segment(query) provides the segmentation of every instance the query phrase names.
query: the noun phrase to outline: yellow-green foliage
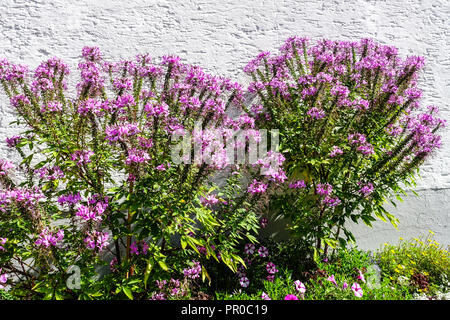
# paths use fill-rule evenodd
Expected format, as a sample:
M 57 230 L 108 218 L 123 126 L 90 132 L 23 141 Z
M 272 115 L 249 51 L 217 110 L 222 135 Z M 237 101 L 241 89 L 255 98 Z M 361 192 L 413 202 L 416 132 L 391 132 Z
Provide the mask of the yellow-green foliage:
M 416 238 L 410 241 L 406 241 L 401 238 L 398 245 L 385 244 L 378 254 L 378 258 L 380 267 L 385 276 L 400 283 L 411 282 L 411 277 L 416 274 L 425 275 L 428 279 L 428 283 L 432 286 L 448 286 L 448 282 L 450 278 L 450 255 L 448 249 L 439 243 L 434 238 L 434 233 L 431 230 L 426 237 Z

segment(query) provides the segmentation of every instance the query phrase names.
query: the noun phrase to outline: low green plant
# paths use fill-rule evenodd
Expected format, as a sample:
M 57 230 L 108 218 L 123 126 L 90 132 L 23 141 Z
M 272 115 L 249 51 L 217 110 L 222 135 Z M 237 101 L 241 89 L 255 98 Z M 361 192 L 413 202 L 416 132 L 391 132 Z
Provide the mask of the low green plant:
M 307 272 L 296 273 L 289 269 L 282 266 L 273 281 L 261 280 L 258 285 L 251 287 L 225 291 L 218 291 L 215 295 L 217 299 L 230 300 L 282 300 L 288 297 L 292 298 L 294 296 L 300 300 L 411 300 L 413 296 L 409 285 L 396 282 L 388 277 L 383 277 L 374 260 L 372 253 L 353 248 L 337 250 L 334 255 L 323 261 L 318 261 L 315 268 L 309 268 Z
M 397 283 L 410 285 L 411 291 L 424 292 L 431 294 L 438 289 L 450 288 L 449 282 L 450 276 L 450 255 L 448 251 L 434 239 L 434 235 L 431 230 L 427 236 L 410 240 L 405 240 L 401 238 L 399 243 L 395 245 L 385 244 L 383 248 L 379 250 L 376 256 L 383 275 Z

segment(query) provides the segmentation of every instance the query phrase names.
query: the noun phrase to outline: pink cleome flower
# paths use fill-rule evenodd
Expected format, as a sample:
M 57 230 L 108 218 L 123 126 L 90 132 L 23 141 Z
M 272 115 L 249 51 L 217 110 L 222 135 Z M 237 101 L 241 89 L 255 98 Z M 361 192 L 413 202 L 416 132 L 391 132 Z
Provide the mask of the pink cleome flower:
M 10 161 L 2 159 L 0 159 L 0 175 L 6 175 L 8 174 L 10 169 L 14 168 L 14 165 Z
M 56 246 L 63 240 L 64 236 L 64 232 L 61 228 L 56 234 L 56 236 L 47 228 L 45 228 L 39 235 L 37 241 L 36 239 L 35 243 L 37 246 L 41 246 L 47 248 L 51 246 Z
M 2 268 L 0 268 L 0 289 L 3 289 L 4 288 L 4 284 L 6 284 L 8 278 L 8 274 L 4 273 L 5 274 L 1 274 L 2 270 Z
M 248 192 L 252 194 L 263 193 L 265 192 L 268 186 L 268 185 L 261 182 L 258 182 L 255 178 L 252 183 L 248 188 Z

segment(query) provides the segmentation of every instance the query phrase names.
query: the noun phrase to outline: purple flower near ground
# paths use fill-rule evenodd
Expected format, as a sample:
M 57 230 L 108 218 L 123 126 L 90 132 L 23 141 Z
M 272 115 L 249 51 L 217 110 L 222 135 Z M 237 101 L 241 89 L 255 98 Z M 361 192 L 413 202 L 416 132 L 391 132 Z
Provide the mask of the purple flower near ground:
M 285 296 L 284 300 L 299 300 L 297 296 L 295 295 L 289 294 Z
M 255 252 L 255 245 L 250 243 L 245 245 L 244 251 L 246 254 L 251 255 Z
M 351 288 L 351 289 L 356 297 L 361 298 L 363 295 L 363 291 L 361 287 L 357 283 L 353 283 L 353 284 Z
M 261 297 L 263 300 L 271 300 L 270 296 L 264 292 L 262 292 Z
M 334 275 L 330 275 L 332 276 L 329 276 L 326 280 L 331 282 L 332 283 L 337 286 L 337 283 L 335 279 Z
M 261 218 L 260 223 L 261 228 L 266 228 L 268 224 L 268 219 L 266 218 Z
M 362 281 L 364 284 L 366 281 L 363 274 L 361 270 L 358 270 L 359 273 L 357 279 Z
M 306 292 L 306 288 L 304 284 L 299 280 L 296 280 L 294 283 L 296 289 L 300 294 L 304 294 Z
M 274 274 L 278 272 L 278 270 L 273 262 L 268 262 L 266 266 L 266 269 L 269 274 Z
M 156 280 L 157 285 L 160 290 L 163 290 L 164 289 L 166 284 L 167 284 L 167 280 Z
M 166 169 L 165 164 L 162 164 L 155 167 L 155 169 L 159 171 L 165 171 Z
M 113 273 L 118 271 L 118 269 L 116 267 L 118 263 L 118 261 L 116 257 L 114 257 L 110 262 L 110 271 L 113 272 Z
M 200 198 L 200 202 L 201 202 L 203 206 L 209 206 L 209 207 L 214 205 L 218 203 L 219 201 L 219 200 L 216 195 L 212 194 L 210 194 Z
M 258 249 L 258 252 L 259 256 L 263 258 L 268 257 L 269 253 L 268 249 L 266 247 L 262 246 Z
M 157 293 L 153 294 L 151 300 L 166 300 L 166 296 L 165 294 L 160 292 L 161 293 Z
M 243 276 L 244 277 L 241 277 L 239 281 L 241 286 L 245 288 L 249 286 L 249 279 L 247 277 Z

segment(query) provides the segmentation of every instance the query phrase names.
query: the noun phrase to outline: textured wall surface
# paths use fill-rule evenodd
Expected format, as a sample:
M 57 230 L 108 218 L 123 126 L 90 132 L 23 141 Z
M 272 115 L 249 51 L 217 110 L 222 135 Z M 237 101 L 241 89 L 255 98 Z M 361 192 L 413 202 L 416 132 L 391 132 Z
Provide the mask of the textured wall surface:
M 52 1 L 34 0 L 1 0 L 0 5 L 0 56 L 4 56 L 13 62 L 25 64 L 35 67 L 43 60 L 55 56 L 61 57 L 75 70 L 83 45 L 99 45 L 107 58 L 132 58 L 136 53 L 149 52 L 156 57 L 166 54 L 177 54 L 189 63 L 198 64 L 213 73 L 228 76 L 245 83 L 247 79 L 240 69 L 261 50 L 276 50 L 288 36 L 297 35 L 315 39 L 356 40 L 363 37 L 371 37 L 382 43 L 397 46 L 402 55 L 414 54 L 426 56 L 427 65 L 421 79 L 424 92 L 423 103 L 436 105 L 441 108 L 443 117 L 450 120 L 450 0 L 274 0 L 268 1 L 234 0 L 185 1 L 62 0 Z M 391 212 L 397 213 L 401 221 L 398 231 L 381 221 L 371 230 L 364 226 L 354 227 L 360 244 L 364 248 L 375 248 L 388 239 L 394 241 L 400 236 L 413 237 L 432 229 L 440 241 L 450 245 L 449 225 L 450 221 L 450 134 L 448 130 L 444 132 L 443 147 L 423 168 L 422 177 L 418 184 L 419 198 L 409 197 Z M 13 118 L 5 97 L 0 95 L 0 156 L 12 158 L 1 141 L 18 130 L 7 126 Z

